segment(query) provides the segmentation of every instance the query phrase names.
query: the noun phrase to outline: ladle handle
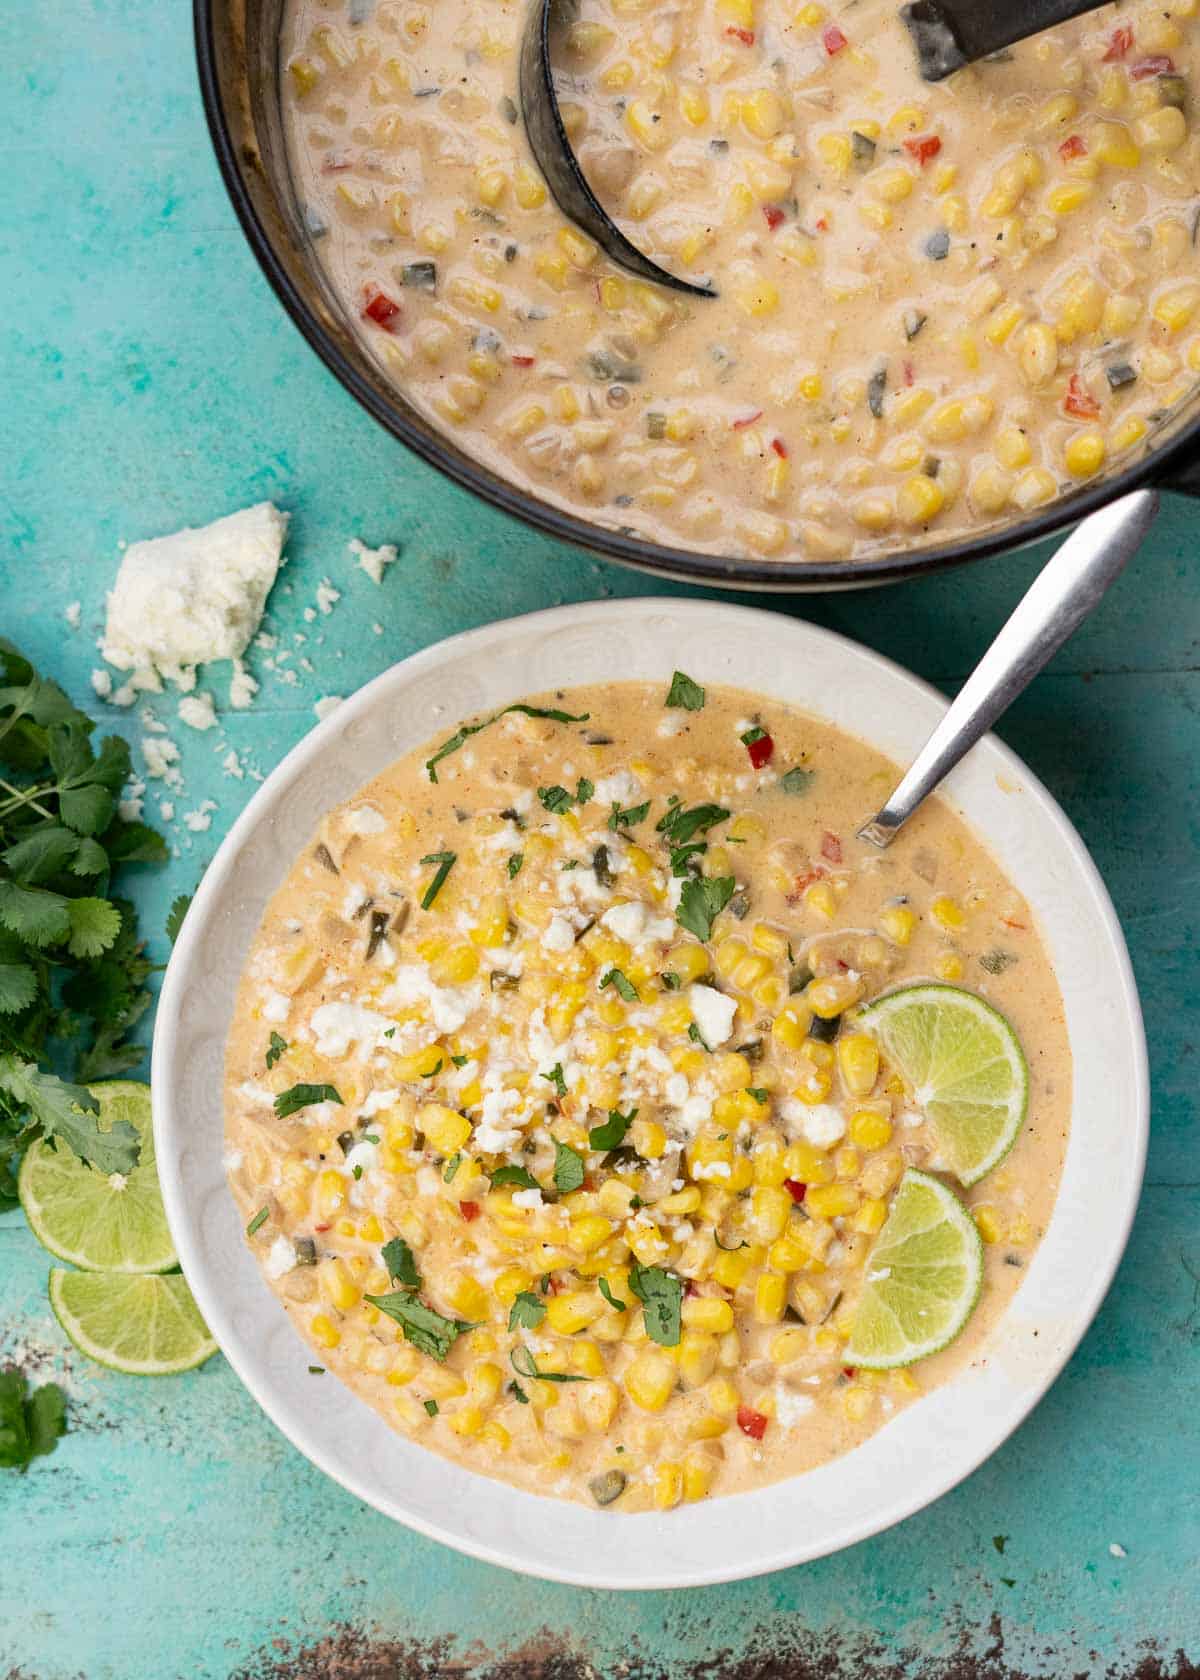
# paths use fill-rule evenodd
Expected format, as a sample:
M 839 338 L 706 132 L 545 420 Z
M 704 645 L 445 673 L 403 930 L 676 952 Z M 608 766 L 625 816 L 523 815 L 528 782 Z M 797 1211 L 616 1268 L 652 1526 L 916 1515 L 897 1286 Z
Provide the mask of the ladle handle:
M 901 15 L 916 45 L 923 79 L 938 81 L 954 71 L 1097 8 L 1104 0 L 1006 0 L 999 5 L 996 0 L 914 0 L 901 8 Z
M 859 832 L 860 838 L 885 848 L 914 811 L 1021 692 L 1096 605 L 1140 545 L 1157 513 L 1159 498 L 1155 490 L 1136 490 L 1085 519 L 1039 574 L 946 713 L 884 807 Z

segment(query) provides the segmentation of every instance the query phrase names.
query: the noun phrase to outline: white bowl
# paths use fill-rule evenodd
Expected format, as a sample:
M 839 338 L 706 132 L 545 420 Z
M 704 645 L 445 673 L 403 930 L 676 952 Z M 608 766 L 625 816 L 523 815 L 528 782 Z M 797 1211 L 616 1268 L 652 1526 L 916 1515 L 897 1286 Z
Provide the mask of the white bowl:
M 1124 1249 L 1141 1184 L 1148 1129 L 1148 1079 L 1140 1008 L 1122 934 L 1103 884 L 1073 828 L 1042 786 L 996 739 L 984 739 L 947 783 L 947 792 L 1036 911 L 1063 992 L 1074 1064 L 1073 1125 L 1053 1220 L 1004 1318 L 971 1368 L 904 1410 L 850 1455 L 789 1482 L 664 1513 L 623 1517 L 524 1492 L 453 1465 L 395 1432 L 336 1379 L 309 1376 L 310 1350 L 294 1332 L 251 1257 L 222 1167 L 222 1061 L 236 983 L 264 907 L 323 814 L 401 755 L 470 717 L 540 690 L 615 679 L 666 681 L 678 666 L 703 683 L 743 685 L 813 713 L 906 764 L 946 708 L 942 696 L 867 649 L 792 618 L 717 603 L 635 599 L 561 608 L 471 631 L 419 653 L 368 684 L 298 745 L 257 792 L 209 866 L 184 924 L 161 993 L 154 1042 L 154 1128 L 162 1188 L 181 1263 L 204 1316 L 237 1374 L 273 1420 L 309 1459 L 366 1503 L 425 1534 L 491 1563 L 580 1586 L 638 1589 L 693 1586 L 755 1575 L 825 1555 L 897 1522 L 947 1491 L 997 1448 L 1043 1395 L 1095 1315 Z

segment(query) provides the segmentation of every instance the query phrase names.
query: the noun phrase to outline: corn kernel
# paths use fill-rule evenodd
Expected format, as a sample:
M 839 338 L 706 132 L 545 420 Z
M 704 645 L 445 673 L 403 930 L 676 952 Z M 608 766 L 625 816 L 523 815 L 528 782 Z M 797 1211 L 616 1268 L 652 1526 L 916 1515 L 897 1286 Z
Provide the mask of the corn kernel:
M 1083 478 L 1093 475 L 1103 464 L 1107 453 L 1105 440 L 1102 434 L 1093 428 L 1078 433 L 1067 442 L 1064 451 L 1064 462 L 1068 472 L 1074 477 Z

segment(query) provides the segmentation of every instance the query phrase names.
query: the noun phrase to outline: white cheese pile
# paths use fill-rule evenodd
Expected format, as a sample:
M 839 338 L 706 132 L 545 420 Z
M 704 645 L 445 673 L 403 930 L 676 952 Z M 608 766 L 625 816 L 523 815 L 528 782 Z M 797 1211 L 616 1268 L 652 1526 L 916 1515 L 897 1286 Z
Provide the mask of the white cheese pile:
M 197 665 L 225 658 L 236 664 L 229 700 L 236 708 L 249 705 L 257 686 L 239 662 L 258 626 L 280 563 L 289 517 L 265 501 L 201 527 L 128 546 L 108 601 L 107 621 L 101 652 L 110 665 L 133 673 L 131 680 L 135 688 L 160 690 L 163 677 L 187 691 L 195 686 Z

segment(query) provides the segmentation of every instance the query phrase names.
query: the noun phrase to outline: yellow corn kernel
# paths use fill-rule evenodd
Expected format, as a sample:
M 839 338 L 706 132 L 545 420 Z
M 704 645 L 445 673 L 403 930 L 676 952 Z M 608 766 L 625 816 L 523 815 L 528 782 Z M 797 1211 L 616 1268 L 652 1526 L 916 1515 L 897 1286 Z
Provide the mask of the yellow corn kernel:
M 318 1175 L 315 1188 L 316 1210 L 322 1220 L 327 1221 L 346 1204 L 346 1182 L 340 1173 L 332 1169 L 325 1169 Z
M 686 86 L 680 89 L 679 102 L 680 112 L 686 122 L 695 127 L 701 126 L 708 120 L 710 109 L 707 93 L 702 89 L 692 86 Z
M 970 500 L 976 511 L 982 514 L 997 514 L 1006 507 L 1010 498 L 1012 487 L 1011 477 L 994 463 L 986 463 L 973 473 L 969 487 Z
M 770 1341 L 768 1353 L 772 1363 L 779 1365 L 789 1364 L 808 1353 L 809 1349 L 809 1337 L 805 1330 L 792 1328 L 779 1331 Z
M 675 1385 L 676 1369 L 671 1357 L 648 1346 L 635 1357 L 625 1372 L 622 1381 L 627 1395 L 643 1410 L 654 1412 L 661 1411 L 667 1404 Z
M 322 1298 L 326 1303 L 344 1313 L 360 1299 L 360 1292 L 351 1277 L 344 1263 L 339 1258 L 331 1257 L 321 1263 L 318 1272 L 318 1287 Z
M 768 140 L 778 134 L 786 119 L 786 112 L 782 99 L 773 89 L 765 88 L 758 91 L 742 100 L 740 112 L 742 122 L 749 131 L 758 138 Z
M 887 203 L 898 203 L 909 197 L 913 189 L 914 179 L 910 171 L 902 167 L 890 167 L 873 172 L 867 183 L 874 194 Z
M 546 1299 L 546 1322 L 549 1328 L 562 1335 L 571 1335 L 589 1326 L 607 1310 L 601 1295 L 574 1291 L 563 1291 Z
M 850 1222 L 850 1228 L 855 1232 L 866 1235 L 873 1235 L 881 1229 L 887 1217 L 887 1203 L 881 1198 L 868 1198 L 863 1200 Z
M 852 973 L 833 975 L 811 981 L 805 991 L 804 1000 L 814 1015 L 822 1019 L 833 1019 L 861 1000 L 865 989 L 865 984 L 861 977 Z
M 683 1323 L 690 1329 L 720 1335 L 733 1328 L 733 1309 L 727 1301 L 718 1296 L 688 1296 L 682 1303 L 681 1314 Z
M 1177 333 L 1190 323 L 1200 304 L 1200 283 L 1188 282 L 1160 294 L 1154 305 L 1152 313 L 1155 320 L 1172 333 Z
M 1142 117 L 1134 124 L 1134 141 L 1144 149 L 1161 154 L 1172 152 L 1182 146 L 1187 137 L 1187 120 L 1183 111 L 1174 106 L 1163 106 Z
M 1011 425 L 1000 429 L 995 438 L 994 447 L 996 455 L 1003 465 L 1011 469 L 1015 469 L 1028 464 L 1032 454 L 1028 436 L 1022 428 Z
M 558 231 L 557 241 L 560 248 L 574 267 L 587 268 L 593 265 L 599 256 L 599 249 L 594 242 L 572 228 L 563 228 Z
M 837 1060 L 843 1082 L 848 1092 L 854 1096 L 866 1096 L 875 1085 L 879 1068 L 879 1052 L 874 1040 L 864 1033 L 847 1033 L 840 1038 L 837 1045 Z
M 735 300 L 746 315 L 753 318 L 763 317 L 777 309 L 779 302 L 778 288 L 769 278 L 761 276 L 747 276 L 734 284 L 733 293 Z
M 816 148 L 822 160 L 835 175 L 842 176 L 848 173 L 851 163 L 853 152 L 851 139 L 847 134 L 831 132 L 822 135 L 817 139 Z
M 319 1346 L 329 1349 L 337 1347 L 341 1340 L 341 1333 L 331 1319 L 323 1312 L 314 1315 L 310 1321 L 310 1333 Z
M 625 117 L 627 127 L 645 149 L 653 151 L 659 150 L 665 143 L 668 137 L 668 130 L 661 120 L 661 116 L 645 99 L 632 100 L 626 110 Z
M 848 1134 L 852 1142 L 861 1149 L 872 1150 L 884 1147 L 891 1140 L 893 1129 L 890 1120 L 877 1110 L 862 1109 L 855 1112 L 849 1121 Z
M 684 1461 L 682 1469 L 682 1497 L 684 1502 L 695 1502 L 707 1496 L 711 1489 L 715 1471 L 715 1466 L 711 1460 L 697 1455 L 690 1455 Z
M 545 204 L 547 195 L 546 188 L 540 176 L 529 166 L 521 163 L 516 170 L 514 180 L 514 191 L 518 203 L 522 209 L 536 209 Z
M 1002 1217 L 996 1208 L 988 1205 L 980 1205 L 972 1210 L 974 1219 L 982 1240 L 990 1245 L 1005 1241 L 1005 1229 Z
M 910 941 L 915 927 L 916 917 L 913 911 L 903 906 L 889 906 L 879 916 L 879 926 L 891 943 L 905 947 Z
M 845 1389 L 842 1396 L 842 1407 L 848 1419 L 853 1422 L 863 1422 L 873 1409 L 874 1399 L 870 1389 L 860 1384 L 853 1384 Z
M 487 1318 L 489 1305 L 486 1291 L 481 1283 L 470 1273 L 463 1272 L 451 1275 L 442 1287 L 447 1303 L 461 1317 L 474 1321 Z
M 924 474 L 916 474 L 905 481 L 897 493 L 896 503 L 898 516 L 905 525 L 916 526 L 928 523 L 941 511 L 945 501 L 945 492 L 936 480 Z
M 662 1510 L 672 1509 L 679 1504 L 683 1496 L 683 1468 L 678 1462 L 664 1461 L 657 1464 L 652 1485 L 652 1502 L 655 1509 Z
M 933 918 L 943 927 L 950 931 L 960 931 L 965 925 L 965 915 L 961 906 L 956 900 L 946 896 L 938 896 L 930 907 Z
M 712 1264 L 712 1278 L 726 1289 L 736 1289 L 743 1282 L 753 1263 L 751 1250 L 744 1248 L 735 1250 L 721 1250 Z
M 1064 463 L 1069 473 L 1074 477 L 1083 478 L 1091 476 L 1103 465 L 1107 451 L 1104 437 L 1098 430 L 1088 429 L 1078 433 L 1067 442 L 1064 451 Z
M 392 1057 L 391 1070 L 395 1078 L 402 1083 L 430 1077 L 442 1068 L 447 1060 L 442 1045 L 434 1043 L 410 1054 Z
M 431 977 L 438 986 L 457 986 L 466 984 L 475 977 L 479 970 L 480 960 L 477 951 L 470 945 L 463 943 L 452 947 L 431 966 Z
M 1065 215 L 1073 213 L 1089 202 L 1095 191 L 1093 183 L 1087 180 L 1080 179 L 1054 186 L 1047 196 L 1046 205 L 1056 215 Z
M 756 1279 L 753 1309 L 753 1316 L 756 1323 L 763 1325 L 778 1323 L 783 1317 L 787 1303 L 787 1278 L 782 1274 L 763 1270 Z
M 644 1160 L 658 1160 L 665 1154 L 668 1140 L 664 1128 L 656 1122 L 638 1118 L 630 1129 L 630 1142 L 636 1153 Z
M 1128 416 L 1115 427 L 1112 434 L 1111 443 L 1114 454 L 1131 447 L 1142 440 L 1146 434 L 1146 423 L 1138 416 Z M 1197 366 L 1200 367 L 1200 358 L 1197 358 Z
M 990 219 L 998 219 L 1008 216 L 1016 207 L 1028 185 L 1019 162 L 1014 161 L 1001 166 L 994 178 L 993 185 L 983 199 L 980 206 L 981 214 Z
M 806 1192 L 805 1207 L 814 1218 L 828 1220 L 853 1213 L 857 1209 L 860 1199 L 859 1192 L 851 1184 L 835 1183 L 827 1185 L 810 1186 Z
M 493 1291 L 498 1301 L 505 1306 L 511 1306 L 517 1294 L 531 1289 L 534 1281 L 532 1273 L 519 1266 L 510 1266 L 501 1270 L 493 1281 Z
M 934 966 L 935 973 L 939 979 L 950 982 L 955 982 L 962 978 L 964 971 L 964 966 L 962 960 L 957 953 L 950 951 L 942 953 L 935 961 Z
M 757 1185 L 751 1195 L 750 1225 L 754 1236 L 761 1242 L 770 1243 L 780 1236 L 787 1225 L 793 1203 L 789 1192 L 783 1188 L 782 1182 L 778 1185 Z
M 434 1150 L 443 1155 L 450 1156 L 463 1147 L 470 1135 L 471 1129 L 470 1121 L 463 1115 L 441 1104 L 426 1104 L 419 1110 L 417 1121 L 418 1127 Z

